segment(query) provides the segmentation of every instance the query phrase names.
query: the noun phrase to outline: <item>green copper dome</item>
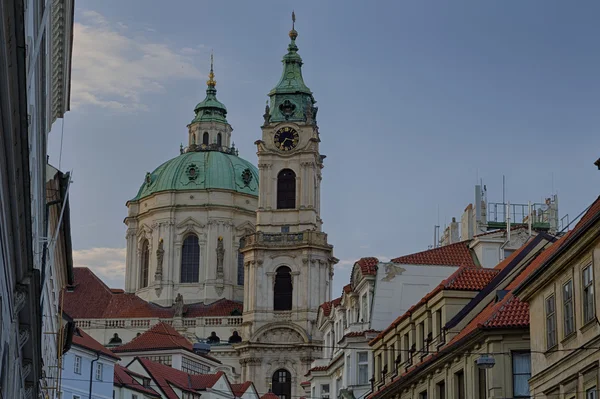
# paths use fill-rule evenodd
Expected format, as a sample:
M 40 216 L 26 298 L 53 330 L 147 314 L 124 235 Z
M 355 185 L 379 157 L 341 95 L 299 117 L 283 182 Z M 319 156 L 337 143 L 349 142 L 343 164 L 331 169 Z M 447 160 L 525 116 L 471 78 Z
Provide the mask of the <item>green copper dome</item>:
M 206 98 L 195 106 L 194 111 L 196 115 L 192 122 L 192 123 L 204 121 L 213 121 L 227 123 L 226 116 L 227 110 L 224 104 L 217 100 L 216 95 L 217 92 L 216 87 L 216 81 L 214 80 L 213 63 L 213 58 L 211 53 L 211 67 L 207 83 Z
M 258 196 L 258 169 L 249 162 L 235 155 L 218 151 L 199 151 L 185 153 L 164 163 L 151 173 L 147 174 L 144 182 L 134 200 L 138 200 L 158 192 L 215 189 L 229 190 L 254 196 Z
M 278 83 L 268 94 L 270 98 L 270 107 L 268 110 L 268 122 L 297 121 L 307 121 L 307 117 L 313 121 L 316 117 L 317 107 L 313 106 L 316 102 L 311 91 L 304 82 L 301 69 L 303 62 L 298 52 L 298 48 L 295 41 L 298 35 L 297 31 L 292 27 L 289 36 L 291 40 L 288 46 L 288 52 L 283 58 L 282 62 L 284 66 L 282 74 Z M 295 24 L 295 15 L 293 14 L 293 20 Z

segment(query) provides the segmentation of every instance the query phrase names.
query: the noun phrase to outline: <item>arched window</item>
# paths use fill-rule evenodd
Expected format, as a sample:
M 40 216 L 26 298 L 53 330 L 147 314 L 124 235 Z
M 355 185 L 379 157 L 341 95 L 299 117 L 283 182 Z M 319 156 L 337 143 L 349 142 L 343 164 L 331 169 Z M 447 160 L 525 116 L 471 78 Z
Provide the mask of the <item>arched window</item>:
M 183 243 L 181 254 L 181 274 L 180 283 L 193 283 L 199 281 L 199 271 L 200 253 L 198 237 L 193 234 L 186 237 Z
M 142 244 L 141 259 L 141 275 L 140 288 L 146 288 L 149 284 L 149 259 L 150 255 L 149 250 L 149 244 L 147 239 L 145 239 Z
M 284 169 L 279 172 L 277 179 L 277 209 L 294 209 L 296 206 L 296 177 L 295 172 L 289 169 Z
M 245 239 L 246 238 L 242 237 L 239 242 L 238 256 L 237 273 L 237 284 L 243 286 L 244 284 L 244 256 L 241 250 L 244 247 L 245 243 Z
M 272 392 L 276 395 L 281 399 L 291 399 L 291 373 L 284 369 L 279 369 L 272 375 Z
M 279 311 L 292 310 L 292 295 L 293 289 L 291 271 L 287 266 L 281 266 L 276 270 L 274 293 L 274 310 Z
M 217 135 L 217 146 L 222 146 L 222 135 L 223 134 L 219 133 Z
M 204 132 L 203 134 L 203 138 L 202 142 L 204 145 L 208 145 L 209 143 L 209 134 L 208 132 Z

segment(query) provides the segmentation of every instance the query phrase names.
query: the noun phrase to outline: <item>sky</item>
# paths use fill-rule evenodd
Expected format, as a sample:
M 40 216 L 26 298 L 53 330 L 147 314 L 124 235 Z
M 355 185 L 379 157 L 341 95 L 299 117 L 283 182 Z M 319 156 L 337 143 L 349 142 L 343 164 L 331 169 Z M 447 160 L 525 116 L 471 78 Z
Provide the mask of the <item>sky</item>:
M 240 1 L 76 0 L 72 70 L 71 111 L 53 125 L 49 138 L 50 163 L 74 174 L 70 198 L 75 266 L 89 266 L 112 287 L 124 286 L 126 201 L 134 197 L 148 172 L 179 154 L 179 145 L 187 141 L 187 125 L 193 118 L 193 107 L 204 98 L 211 50 L 214 54 L 218 97 L 227 107 L 235 144 L 244 159 L 257 163 L 255 140 L 260 139 L 266 95 L 279 79 L 291 29 L 291 10 L 296 14 L 297 45 L 304 62 L 303 76 L 318 102 L 321 152 L 326 155 L 322 186 L 322 219 L 339 264 L 335 267 L 334 296 L 348 283 L 352 264 L 361 257 L 374 256 L 384 260 L 427 249 L 433 243 L 434 225 L 444 226 L 460 216 L 467 204 L 474 201 L 475 184 L 482 181 L 487 186 L 489 202 L 501 202 L 503 194 L 512 203 L 540 202 L 551 194 L 558 194 L 560 216 L 575 217 L 600 194 L 600 173 L 592 163 L 600 157 L 600 46 L 600 2 L 582 0 L 575 3 L 547 0 L 489 2 L 460 0 L 449 2 L 380 0 L 374 1 L 310 0 L 302 1 Z

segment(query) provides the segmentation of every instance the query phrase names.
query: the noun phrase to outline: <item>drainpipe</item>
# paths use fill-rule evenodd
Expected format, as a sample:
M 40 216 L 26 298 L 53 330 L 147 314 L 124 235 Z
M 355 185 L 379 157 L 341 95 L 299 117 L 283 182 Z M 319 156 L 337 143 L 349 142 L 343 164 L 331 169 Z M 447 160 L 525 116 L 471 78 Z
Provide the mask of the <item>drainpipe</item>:
M 93 360 L 92 359 L 91 366 L 90 374 L 89 393 L 89 399 L 93 398 L 92 397 L 92 391 L 93 377 L 94 367 L 94 363 L 99 360 L 100 356 L 100 354 L 101 353 L 97 352 L 97 358 Z

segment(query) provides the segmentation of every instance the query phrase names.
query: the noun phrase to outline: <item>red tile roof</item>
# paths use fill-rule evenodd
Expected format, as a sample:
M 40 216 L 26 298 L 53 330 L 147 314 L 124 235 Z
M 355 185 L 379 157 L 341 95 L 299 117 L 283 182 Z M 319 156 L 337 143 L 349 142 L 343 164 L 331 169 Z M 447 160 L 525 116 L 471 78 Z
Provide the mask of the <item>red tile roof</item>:
M 75 283 L 72 293 L 68 290 L 63 291 L 64 301 L 63 310 L 74 319 L 117 318 L 173 318 L 175 311 L 174 307 L 163 307 L 145 301 L 133 294 L 123 293 L 116 293 L 108 287 L 88 268 L 74 268 Z M 222 299 L 208 305 L 201 303 L 184 305 L 184 317 L 210 317 L 229 316 L 235 310 L 242 312 L 243 303 Z
M 457 243 L 444 246 L 396 258 L 391 260 L 392 262 L 401 264 L 424 265 L 466 266 L 474 267 L 478 266 L 475 260 L 475 256 L 469 248 L 469 241 L 462 241 Z
M 118 364 L 115 364 L 114 369 L 114 377 L 113 384 L 117 386 L 123 387 L 154 397 L 161 398 L 161 395 L 153 389 L 145 387 L 132 377 L 132 375 L 138 375 L 135 373 L 133 373 L 124 367 Z
M 340 305 L 341 301 L 341 297 L 339 297 L 331 301 L 326 302 L 320 305 L 320 308 L 323 309 L 324 315 L 326 317 L 330 315 L 332 309 Z
M 302 386 L 311 385 L 311 382 L 309 381 L 304 381 L 299 384 Z
M 411 316 L 414 311 L 440 292 L 444 290 L 471 291 L 481 291 L 499 272 L 499 270 L 468 266 L 463 266 L 458 269 L 451 275 L 425 296 L 416 304 L 412 306 L 404 314 L 400 316 L 375 338 L 368 343 L 372 345 L 376 342 L 381 339 L 390 331 L 400 324 L 402 321 Z
M 364 334 L 373 333 L 378 333 L 382 332 L 377 330 L 371 329 L 369 329 L 369 330 L 353 332 L 348 332 L 350 333 L 345 334 L 343 338 L 354 337 L 360 337 L 366 335 Z
M 215 374 L 209 374 L 191 375 L 184 372 L 162 364 L 150 361 L 146 358 L 142 358 L 136 357 L 135 360 L 138 360 L 168 399 L 178 399 L 178 397 L 171 387 L 172 385 L 188 392 L 194 392 L 212 387 L 224 374 L 221 370 Z
M 271 392 L 269 392 L 265 394 L 259 399 L 279 399 L 279 396 L 278 396 Z
M 156 324 L 151 328 L 127 343 L 117 347 L 113 348 L 113 352 L 125 352 L 140 351 L 152 349 L 154 350 L 173 349 L 185 349 L 189 351 L 193 351 L 193 344 L 187 339 L 180 334 L 170 325 L 163 322 L 161 322 Z
M 360 259 L 356 262 L 360 267 L 362 275 L 376 275 L 377 271 L 377 266 L 379 262 L 378 258 L 374 257 L 365 257 Z
M 351 284 L 348 284 L 343 287 L 343 292 L 347 294 L 351 292 L 352 292 L 352 288 Z
M 231 384 L 231 387 L 234 395 L 239 398 L 240 397 L 251 387 L 253 383 L 250 381 L 246 381 L 246 382 L 239 384 Z
M 73 344 L 78 346 L 117 360 L 121 359 L 111 351 L 87 334 L 80 328 L 76 328 L 73 335 Z

